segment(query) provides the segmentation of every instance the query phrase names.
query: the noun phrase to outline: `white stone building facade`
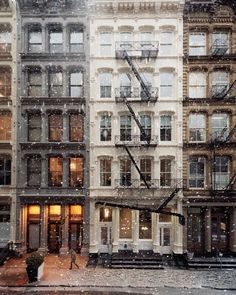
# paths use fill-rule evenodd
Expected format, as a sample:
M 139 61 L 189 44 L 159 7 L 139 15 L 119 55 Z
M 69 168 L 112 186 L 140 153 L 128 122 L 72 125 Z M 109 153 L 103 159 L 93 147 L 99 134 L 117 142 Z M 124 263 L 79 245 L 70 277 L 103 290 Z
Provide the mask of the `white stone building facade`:
M 133 210 L 126 208 L 118 208 L 114 204 L 142 207 L 151 209 L 156 208 L 172 193 L 177 186 L 181 188 L 182 170 L 182 86 L 183 50 L 182 46 L 183 32 L 183 9 L 184 1 L 139 1 L 135 0 L 127 1 L 122 0 L 112 1 L 91 0 L 89 4 L 90 16 L 90 171 L 90 253 L 113 253 L 122 250 L 130 250 L 136 252 L 144 250 L 156 253 L 167 254 L 172 252 L 179 253 L 183 252 L 182 237 L 182 228 L 176 216 L 163 214 L 158 214 L 143 210 Z M 180 189 L 175 197 L 165 206 L 165 211 L 182 214 L 182 193 Z M 145 94 L 137 75 L 140 77 L 149 90 L 150 99 L 143 99 Z M 147 145 L 135 119 L 139 121 L 150 141 Z M 131 65 L 126 58 L 120 58 L 125 51 L 131 56 Z M 144 178 L 150 188 L 146 188 Z M 105 206 L 106 202 L 115 206 Z M 132 156 L 128 155 L 127 148 Z M 127 98 L 128 104 L 124 103 Z M 130 112 L 128 105 L 132 108 Z

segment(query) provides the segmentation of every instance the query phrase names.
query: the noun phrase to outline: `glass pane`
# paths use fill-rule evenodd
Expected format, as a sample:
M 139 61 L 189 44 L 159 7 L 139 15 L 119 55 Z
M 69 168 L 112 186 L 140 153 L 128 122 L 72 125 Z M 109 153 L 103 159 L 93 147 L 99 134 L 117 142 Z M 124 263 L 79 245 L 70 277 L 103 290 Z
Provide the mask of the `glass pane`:
M 151 217 L 151 213 L 146 211 L 139 211 L 139 239 L 151 239 L 152 237 L 152 228 Z
M 120 230 L 119 228 L 120 238 L 123 239 L 131 239 L 132 237 L 132 211 L 130 209 L 122 208 L 124 209 L 120 209 Z

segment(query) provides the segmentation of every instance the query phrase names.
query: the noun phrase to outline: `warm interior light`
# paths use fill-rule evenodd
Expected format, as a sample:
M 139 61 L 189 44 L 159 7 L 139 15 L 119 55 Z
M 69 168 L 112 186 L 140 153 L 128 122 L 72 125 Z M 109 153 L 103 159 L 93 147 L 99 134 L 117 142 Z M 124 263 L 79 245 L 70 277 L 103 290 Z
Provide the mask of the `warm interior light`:
M 108 208 L 104 208 L 104 217 L 107 218 L 109 217 L 110 213 L 110 209 Z
M 30 205 L 29 208 L 29 215 L 40 215 L 40 206 L 38 205 Z
M 79 205 L 72 205 L 70 206 L 71 214 L 72 215 L 81 215 L 82 213 L 82 207 Z
M 59 205 L 50 205 L 50 215 L 61 215 L 61 206 Z

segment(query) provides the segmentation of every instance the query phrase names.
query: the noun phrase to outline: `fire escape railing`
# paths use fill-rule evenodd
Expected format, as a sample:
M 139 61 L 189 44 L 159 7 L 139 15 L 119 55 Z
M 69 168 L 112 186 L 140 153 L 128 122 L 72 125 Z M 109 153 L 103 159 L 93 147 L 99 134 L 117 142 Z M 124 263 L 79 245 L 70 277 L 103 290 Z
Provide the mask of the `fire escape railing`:
M 213 44 L 211 49 L 212 55 L 212 56 L 217 57 L 221 57 L 225 55 L 229 49 L 229 45 L 226 43 L 229 43 L 225 40 L 220 39 L 216 39 Z
M 216 85 L 215 84 L 212 88 L 212 98 L 215 99 L 222 100 L 226 98 L 235 97 L 236 95 L 230 95 L 236 88 L 236 80 L 234 80 L 232 84 Z

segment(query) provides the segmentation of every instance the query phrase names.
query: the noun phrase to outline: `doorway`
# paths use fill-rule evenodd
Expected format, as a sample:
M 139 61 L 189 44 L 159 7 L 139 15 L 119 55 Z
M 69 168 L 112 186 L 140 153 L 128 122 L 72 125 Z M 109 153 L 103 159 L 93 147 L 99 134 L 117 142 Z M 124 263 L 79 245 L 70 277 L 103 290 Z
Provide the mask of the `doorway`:
M 172 237 L 172 229 L 171 225 L 161 225 L 159 229 L 159 235 L 161 251 L 161 254 L 170 254 L 172 250 L 171 251 Z
M 48 229 L 48 249 L 50 253 L 59 253 L 59 251 L 61 247 L 61 240 L 62 236 L 61 231 L 61 224 L 57 223 L 50 223 Z
M 27 212 L 27 251 L 29 252 L 38 250 L 38 249 L 40 246 L 40 205 L 36 205 L 28 205 Z
M 216 252 L 220 251 L 221 252 L 225 252 L 229 251 L 229 213 L 227 208 L 213 208 L 211 212 L 211 242 L 212 252 Z
M 70 223 L 69 228 L 69 247 L 70 249 L 74 249 L 77 253 L 81 253 L 82 244 L 83 238 L 83 224 L 81 223 Z
M 110 224 L 102 224 L 104 225 L 100 225 L 100 252 L 103 253 L 107 253 L 111 254 L 112 250 L 112 225 Z

